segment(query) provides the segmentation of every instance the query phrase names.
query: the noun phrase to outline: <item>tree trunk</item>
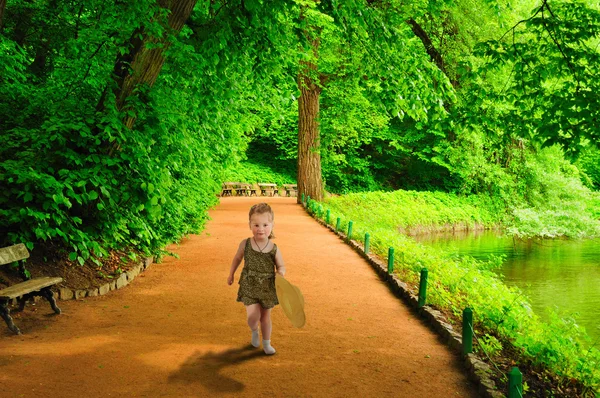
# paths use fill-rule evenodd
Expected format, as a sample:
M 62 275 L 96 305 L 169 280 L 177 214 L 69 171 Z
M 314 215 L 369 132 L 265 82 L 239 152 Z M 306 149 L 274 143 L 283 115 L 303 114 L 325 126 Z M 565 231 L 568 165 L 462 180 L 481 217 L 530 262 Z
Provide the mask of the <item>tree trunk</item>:
M 3 22 L 3 16 L 6 5 L 6 0 L 0 0 L 0 31 L 2 30 Z
M 322 200 L 323 196 L 323 188 L 321 170 L 320 145 L 319 112 L 319 100 L 321 91 L 321 87 L 315 83 L 315 76 L 317 66 L 311 62 L 301 62 L 301 70 L 298 79 L 298 85 L 301 93 L 298 103 L 299 116 L 298 125 L 298 170 L 297 175 L 298 195 L 298 204 L 301 200 L 301 194 L 305 194 L 316 200 Z M 318 49 L 318 42 L 313 42 L 313 49 L 316 53 Z
M 135 30 L 130 40 L 130 52 L 118 58 L 114 70 L 117 81 L 116 98 L 118 110 L 124 110 L 126 101 L 137 87 L 146 84 L 151 87 L 155 82 L 162 68 L 164 61 L 164 51 L 169 47 L 165 39 L 150 37 L 142 30 Z M 197 0 L 158 0 L 161 7 L 169 9 L 168 28 L 175 32 L 179 32 L 190 15 Z M 125 117 L 124 123 L 128 128 L 132 128 L 135 120 L 135 115 L 129 115 Z M 148 43 L 162 44 L 162 48 L 145 48 Z M 101 102 L 105 97 L 103 96 Z
M 308 60 L 300 61 L 298 78 L 297 82 L 300 93 L 298 101 L 298 132 L 297 173 L 298 203 L 301 203 L 302 195 L 321 201 L 323 197 L 323 189 L 321 169 L 320 146 L 319 107 L 321 88 L 317 65 L 321 31 L 322 29 L 307 22 L 305 12 L 308 5 L 304 5 L 300 9 L 299 19 L 306 24 L 304 28 L 297 30 L 299 41 L 307 43 L 310 56 Z

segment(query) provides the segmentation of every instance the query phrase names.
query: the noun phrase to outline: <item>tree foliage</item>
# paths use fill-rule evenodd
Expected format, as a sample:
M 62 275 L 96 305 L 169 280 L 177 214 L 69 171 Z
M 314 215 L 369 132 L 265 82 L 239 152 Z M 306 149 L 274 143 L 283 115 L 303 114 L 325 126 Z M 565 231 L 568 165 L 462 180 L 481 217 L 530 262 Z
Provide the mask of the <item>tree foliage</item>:
M 297 83 L 301 71 L 319 92 L 319 142 L 310 151 L 319 153 L 325 189 L 335 192 L 404 188 L 491 194 L 516 208 L 538 207 L 537 193 L 549 192 L 536 170 L 546 161 L 567 180 L 570 176 L 559 155 L 549 156 L 539 148 L 560 143 L 571 156 L 583 150 L 578 177 L 590 187 L 598 186 L 592 146 L 596 145 L 598 11 L 582 2 L 541 1 L 530 15 L 522 16 L 528 2 L 451 2 L 349 1 L 180 1 L 169 4 L 154 0 L 112 3 L 102 0 L 29 2 L 22 0 L 2 4 L 0 46 L 0 127 L 5 144 L 0 150 L 1 205 L 0 216 L 4 242 L 53 243 L 81 262 L 102 255 L 107 249 L 128 246 L 154 251 L 182 235 L 200 229 L 225 173 L 245 159 L 284 168 L 287 174 L 298 172 L 298 101 L 303 86 Z M 195 5 L 190 15 L 172 23 L 178 7 Z
M 487 61 L 477 70 L 481 77 L 510 67 L 510 73 L 502 87 L 479 84 L 481 109 L 498 112 L 497 117 L 502 125 L 512 127 L 514 136 L 542 143 L 545 147 L 560 143 L 568 153 L 576 155 L 585 147 L 598 144 L 600 137 L 597 130 L 599 102 L 598 91 L 599 55 L 598 50 L 600 19 L 600 12 L 581 1 L 544 1 L 534 11 L 532 16 L 518 23 L 499 39 L 487 41 L 478 46 L 475 53 Z
M 183 235 L 200 229 L 207 218 L 206 210 L 215 203 L 223 170 L 244 156 L 247 140 L 244 136 L 258 124 L 256 105 L 271 97 L 276 89 L 260 90 L 256 88 L 271 85 L 273 67 L 282 53 L 264 54 L 271 34 L 277 35 L 280 15 L 285 11 L 274 6 L 254 18 L 249 12 L 260 3 L 198 3 L 190 20 L 179 35 L 165 28 L 173 14 L 154 1 L 116 2 L 90 0 L 77 3 L 16 1 L 8 5 L 4 14 L 0 50 L 0 59 L 6 72 L 0 75 L 0 125 L 4 144 L 0 151 L 0 179 L 4 188 L 0 191 L 0 236 L 5 243 L 24 241 L 30 248 L 42 241 L 63 251 L 74 261 L 96 260 L 112 248 L 133 248 L 155 252 Z M 119 78 L 138 75 L 133 57 L 123 58 L 137 49 L 139 32 L 144 50 L 162 48 L 166 63 L 156 82 L 137 80 L 124 97 Z

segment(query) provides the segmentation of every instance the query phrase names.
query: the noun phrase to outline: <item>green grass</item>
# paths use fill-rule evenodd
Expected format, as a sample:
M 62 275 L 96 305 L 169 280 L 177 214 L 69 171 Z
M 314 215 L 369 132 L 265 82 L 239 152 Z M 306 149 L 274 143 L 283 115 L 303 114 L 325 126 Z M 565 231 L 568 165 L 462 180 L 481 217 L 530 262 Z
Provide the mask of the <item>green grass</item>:
M 352 209 L 353 214 L 359 219 L 369 220 L 373 218 L 377 219 L 378 226 L 392 230 L 397 229 L 414 232 L 455 228 L 467 229 L 484 228 L 491 228 L 502 223 L 506 212 L 500 203 L 495 203 L 487 197 L 481 196 L 460 197 L 456 195 L 439 192 L 427 192 L 405 191 L 401 190 L 387 193 L 381 192 L 358 193 L 350 194 L 328 199 L 328 205 L 333 210 Z

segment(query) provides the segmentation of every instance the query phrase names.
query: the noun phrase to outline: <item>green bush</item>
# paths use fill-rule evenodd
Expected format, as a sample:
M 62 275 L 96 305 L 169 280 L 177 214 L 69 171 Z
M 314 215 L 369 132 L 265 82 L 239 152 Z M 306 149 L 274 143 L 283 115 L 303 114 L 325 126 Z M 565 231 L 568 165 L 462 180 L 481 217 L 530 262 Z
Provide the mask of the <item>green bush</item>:
M 524 184 L 523 190 L 524 201 L 513 201 L 513 218 L 508 225 L 508 233 L 523 238 L 539 237 L 546 238 L 556 238 L 560 237 L 581 238 L 600 236 L 600 223 L 594 209 L 594 194 L 582 182 L 582 174 L 577 168 L 564 158 L 560 149 L 555 146 L 542 150 L 534 156 L 528 156 L 525 164 L 520 167 L 525 170 L 523 174 L 527 180 Z
M 12 18 L 6 18 L 0 38 L 0 98 L 0 127 L 3 143 L 0 149 L 0 245 L 23 242 L 32 250 L 37 243 L 45 242 L 76 263 L 96 261 L 110 250 L 140 250 L 147 253 L 160 253 L 166 245 L 190 233 L 200 231 L 207 219 L 207 210 L 216 203 L 224 168 L 238 161 L 247 144 L 243 134 L 256 122 L 248 108 L 255 100 L 228 96 L 223 93 L 233 91 L 224 74 L 239 82 L 249 82 L 250 69 L 238 68 L 244 62 L 238 58 L 225 67 L 201 65 L 206 73 L 221 83 L 210 84 L 198 77 L 199 59 L 197 49 L 185 38 L 191 36 L 190 28 L 185 27 L 179 41 L 173 37 L 166 64 L 153 87 L 141 86 L 129 97 L 124 112 L 117 111 L 113 73 L 117 55 L 127 53 L 129 40 L 136 28 L 161 29 L 161 22 L 151 17 L 153 2 L 120 3 L 103 10 L 85 2 L 75 8 L 65 4 L 60 10 L 66 21 L 80 21 L 76 24 L 64 23 L 50 35 L 41 35 L 57 26 L 56 11 L 43 2 L 32 5 L 16 2 L 7 6 Z M 19 23 L 28 24 L 33 16 L 44 23 L 21 47 L 14 39 Z M 50 47 L 42 69 L 35 70 L 29 65 L 40 47 Z M 122 123 L 127 115 L 136 117 L 132 128 Z
M 224 181 L 231 181 L 247 183 L 274 183 L 281 187 L 284 184 L 292 184 L 296 183 L 296 175 L 288 172 L 281 172 L 276 169 L 269 167 L 262 163 L 260 164 L 248 160 L 240 162 L 240 163 L 224 172 L 223 177 Z

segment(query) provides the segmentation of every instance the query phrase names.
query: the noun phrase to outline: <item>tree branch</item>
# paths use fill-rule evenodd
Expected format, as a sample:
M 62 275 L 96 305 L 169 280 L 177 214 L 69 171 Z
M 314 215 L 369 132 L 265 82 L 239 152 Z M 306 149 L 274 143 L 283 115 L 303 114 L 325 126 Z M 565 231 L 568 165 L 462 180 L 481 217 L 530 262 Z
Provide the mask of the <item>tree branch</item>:
M 425 30 L 412 18 L 406 21 L 411 27 L 414 34 L 420 39 L 432 61 L 448 78 L 454 87 L 457 87 L 458 83 L 455 79 L 451 79 L 446 70 L 442 56 L 433 44 L 429 36 Z
M 547 31 L 550 37 L 567 63 L 567 65 L 571 71 L 574 77 L 577 82 L 577 86 L 579 89 L 580 83 L 578 77 L 574 68 L 570 60 L 566 55 L 557 39 L 556 39 L 547 25 L 543 10 L 544 6 L 548 10 L 552 17 L 556 18 L 552 11 L 547 3 L 547 0 L 544 0 L 542 7 L 542 22 L 546 31 Z

